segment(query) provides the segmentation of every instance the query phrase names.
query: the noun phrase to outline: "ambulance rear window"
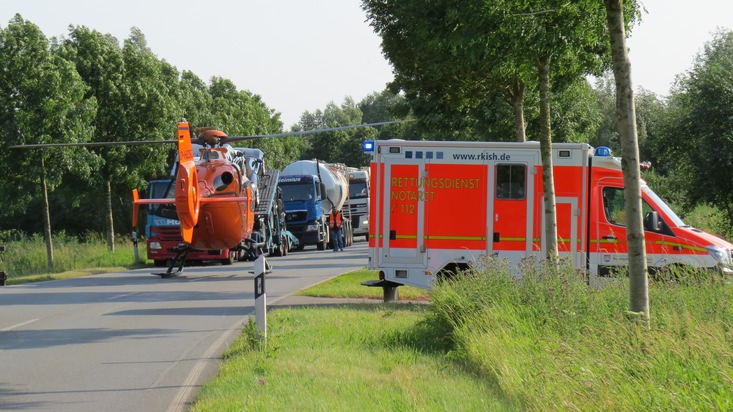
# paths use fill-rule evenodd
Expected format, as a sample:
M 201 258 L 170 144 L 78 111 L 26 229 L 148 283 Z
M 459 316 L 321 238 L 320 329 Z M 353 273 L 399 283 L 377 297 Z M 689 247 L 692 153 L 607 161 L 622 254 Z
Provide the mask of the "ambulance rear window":
M 526 196 L 526 166 L 519 164 L 500 164 L 496 166 L 496 198 L 506 200 L 523 200 Z

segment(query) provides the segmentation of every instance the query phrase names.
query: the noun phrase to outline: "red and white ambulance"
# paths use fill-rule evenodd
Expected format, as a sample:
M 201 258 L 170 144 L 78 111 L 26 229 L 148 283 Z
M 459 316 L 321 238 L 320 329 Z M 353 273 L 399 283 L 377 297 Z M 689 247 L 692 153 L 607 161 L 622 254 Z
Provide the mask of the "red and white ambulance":
M 370 201 L 369 268 L 378 270 L 383 285 L 409 285 L 428 289 L 443 272 L 463 269 L 482 256 L 492 256 L 517 264 L 529 257 L 544 258 L 542 168 L 539 143 L 447 142 L 386 140 L 365 142 L 365 151 L 372 154 L 371 169 L 372 182 Z M 617 267 L 628 264 L 621 164 L 606 148 L 595 148 L 583 143 L 559 143 L 553 145 L 553 167 L 557 207 L 558 243 L 560 257 L 568 259 L 585 272 L 591 282 L 609 274 Z M 642 184 L 646 251 L 650 270 L 676 265 L 707 268 L 728 274 L 733 273 L 733 245 L 722 239 L 686 225 L 646 184 Z

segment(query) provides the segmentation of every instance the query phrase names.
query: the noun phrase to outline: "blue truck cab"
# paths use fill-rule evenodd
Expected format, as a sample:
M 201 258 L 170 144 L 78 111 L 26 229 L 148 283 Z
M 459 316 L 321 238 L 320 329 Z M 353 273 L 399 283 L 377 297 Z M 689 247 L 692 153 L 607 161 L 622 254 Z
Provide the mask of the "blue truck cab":
M 328 243 L 328 221 L 322 210 L 324 188 L 317 175 L 296 175 L 294 176 L 281 176 L 278 184 L 283 193 L 282 198 L 286 212 L 286 222 L 288 229 L 299 239 L 299 248 L 302 249 L 306 245 L 317 245 L 318 250 L 324 250 Z

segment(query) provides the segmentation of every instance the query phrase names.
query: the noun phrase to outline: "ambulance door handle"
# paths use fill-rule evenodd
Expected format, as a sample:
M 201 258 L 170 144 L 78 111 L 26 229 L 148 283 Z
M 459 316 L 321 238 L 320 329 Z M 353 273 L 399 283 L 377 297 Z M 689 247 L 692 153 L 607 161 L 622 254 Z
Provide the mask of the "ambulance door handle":
M 603 236 L 602 238 L 606 240 L 615 240 L 618 239 L 614 236 L 616 235 L 611 234 L 609 235 Z

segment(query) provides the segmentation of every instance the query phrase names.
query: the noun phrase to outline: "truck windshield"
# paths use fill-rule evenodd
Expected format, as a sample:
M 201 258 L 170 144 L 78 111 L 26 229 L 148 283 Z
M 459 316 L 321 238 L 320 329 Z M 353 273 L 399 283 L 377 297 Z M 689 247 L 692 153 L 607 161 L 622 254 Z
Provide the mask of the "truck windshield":
M 282 197 L 283 201 L 305 201 L 313 199 L 313 184 L 281 184 L 280 186 L 283 192 L 283 196 Z
M 171 180 L 158 180 L 154 181 L 149 181 L 149 199 L 155 199 L 168 198 L 173 199 L 175 196 L 175 186 L 170 184 Z M 154 209 L 156 205 L 148 205 L 148 209 L 150 210 Z
M 367 197 L 368 193 L 367 185 L 365 181 L 351 181 L 349 185 L 349 196 L 352 198 L 356 198 Z
M 683 222 L 681 218 L 677 216 L 675 212 L 655 193 L 647 186 L 642 186 L 642 190 L 655 204 L 661 208 L 664 213 L 668 216 L 677 227 L 684 227 L 688 226 Z

